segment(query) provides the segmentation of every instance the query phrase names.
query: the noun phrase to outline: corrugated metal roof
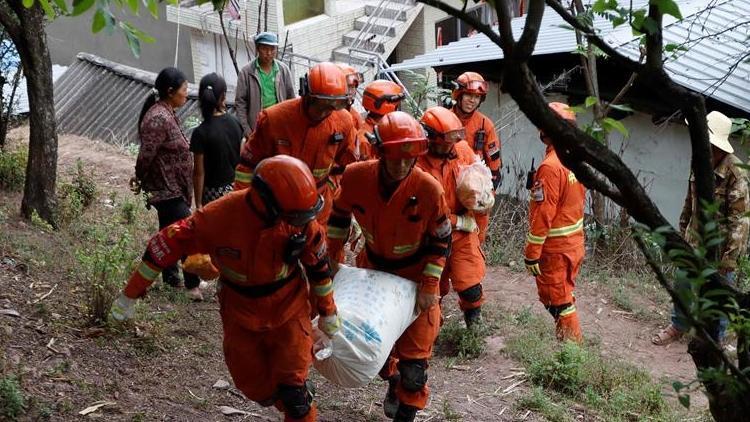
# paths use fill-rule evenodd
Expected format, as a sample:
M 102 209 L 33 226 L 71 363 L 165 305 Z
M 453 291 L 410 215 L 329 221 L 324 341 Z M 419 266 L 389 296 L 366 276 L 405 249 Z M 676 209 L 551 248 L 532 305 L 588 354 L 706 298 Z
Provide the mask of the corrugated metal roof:
M 142 105 L 153 86 L 156 74 L 109 61 L 87 53 L 79 53 L 75 61 L 54 85 L 54 100 L 58 133 L 73 134 L 117 144 L 139 143 L 137 132 L 137 121 Z M 192 116 L 201 117 L 197 97 L 197 87 L 191 84 L 188 90 L 188 99 L 185 105 L 175 111 L 188 135 L 192 128 L 186 128 L 185 121 Z M 226 98 L 234 98 L 233 93 L 228 93 Z
M 462 39 L 437 48 L 431 52 L 413 58 L 391 66 L 395 71 L 427 68 L 495 60 L 501 60 L 504 56 L 501 48 L 492 42 L 486 35 L 480 33 L 471 37 Z M 535 48 L 534 55 L 540 55 L 571 52 L 575 50 L 577 45 L 574 31 L 566 28 L 567 24 L 555 11 L 547 7 L 543 16 Z M 511 22 L 514 37 L 520 38 L 526 21 L 526 16 L 514 18 Z M 601 17 L 595 17 L 594 26 L 604 35 L 612 31 L 612 23 Z M 648 4 L 648 0 L 635 0 L 632 7 L 639 8 Z M 493 28 L 497 33 L 497 25 Z
M 687 42 L 691 50 L 679 54 L 667 61 L 666 68 L 676 82 L 690 89 L 704 94 L 743 110 L 750 112 L 750 64 L 746 62 L 737 63 L 748 51 L 748 40 L 750 36 L 750 0 L 678 0 L 684 19 L 677 22 L 665 16 L 664 44 L 681 44 Z M 438 48 L 433 51 L 392 66 L 392 70 L 405 70 L 489 61 L 503 59 L 502 50 L 481 33 Z M 574 32 L 564 28 L 564 20 L 548 7 L 543 17 L 534 54 L 539 55 L 574 52 L 577 47 Z M 602 18 L 596 18 L 594 23 L 606 40 L 631 56 L 638 57 L 638 42 L 634 41 L 629 28 L 625 25 L 613 31 L 611 23 Z M 512 24 L 514 36 L 519 37 L 525 22 L 525 17 L 513 19 Z M 704 36 L 723 32 L 727 32 L 698 42 L 690 42 Z M 649 1 L 635 0 L 633 6 L 637 8 L 645 5 Z M 737 64 L 730 75 L 729 67 Z M 630 1 L 619 1 L 628 5 Z
M 674 81 L 690 89 L 750 113 L 750 64 L 747 60 L 750 55 L 750 0 L 723 0 L 714 4 L 712 0 L 711 7 L 704 7 L 699 11 L 681 21 L 670 24 L 664 32 L 664 44 L 684 45 L 689 49 L 667 59 L 664 66 Z M 630 42 L 620 47 L 634 58 L 638 55 L 638 42 Z

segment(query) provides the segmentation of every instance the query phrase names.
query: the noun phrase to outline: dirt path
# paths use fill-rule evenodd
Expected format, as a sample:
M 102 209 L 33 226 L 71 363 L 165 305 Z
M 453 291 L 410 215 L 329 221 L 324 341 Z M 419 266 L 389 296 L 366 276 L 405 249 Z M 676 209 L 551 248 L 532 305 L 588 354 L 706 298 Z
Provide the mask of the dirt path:
M 695 366 L 687 352 L 687 343 L 677 342 L 665 347 L 654 346 L 649 339 L 660 326 L 636 320 L 628 313 L 620 310 L 596 292 L 594 288 L 584 280 L 579 280 L 576 298 L 576 307 L 579 314 L 584 336 L 600 339 L 603 354 L 621 358 L 638 366 L 650 373 L 655 380 L 661 380 L 664 386 L 663 391 L 665 395 L 674 396 L 671 384 L 675 379 L 686 383 L 696 378 Z M 531 305 L 534 312 L 541 314 L 547 314 L 538 299 L 535 284 L 532 278 L 524 273 L 514 272 L 505 267 L 488 268 L 486 288 L 496 302 L 504 307 L 516 310 Z M 702 408 L 708 406 L 704 395 L 696 394 L 692 396 L 694 408 Z
M 230 406 L 249 413 L 232 418 L 236 420 L 279 420 L 278 413 L 246 401 L 234 390 L 211 388 L 217 380 L 232 381 L 223 362 L 221 347 L 221 325 L 215 300 L 194 304 L 175 302 L 157 292 L 147 298 L 145 314 L 149 317 L 131 331 L 123 333 L 90 331 L 79 318 L 85 292 L 72 275 L 55 272 L 29 275 L 22 265 L 5 260 L 0 267 L 0 309 L 16 309 L 22 317 L 0 316 L 0 364 L 22 376 L 22 384 L 32 403 L 27 420 L 35 420 L 49 413 L 52 420 L 81 420 L 78 412 L 100 399 L 113 402 L 92 415 L 108 420 L 170 420 L 181 421 L 230 419 L 220 413 L 219 406 Z M 525 383 L 505 391 L 519 381 L 513 375 L 520 365 L 502 353 L 504 338 L 500 332 L 490 339 L 482 357 L 465 363 L 438 356 L 432 361 L 430 370 L 431 400 L 428 409 L 420 414 L 420 421 L 470 420 L 481 421 L 542 420 L 536 414 L 514 409 L 514 403 L 528 388 Z M 665 348 L 653 347 L 648 340 L 655 326 L 628 318 L 582 282 L 578 297 L 578 307 L 586 336 L 600 338 L 603 351 L 641 366 L 666 385 L 674 379 L 691 380 L 695 371 L 682 343 Z M 94 168 L 99 182 L 114 190 L 127 192 L 127 183 L 133 172 L 134 159 L 111 146 L 76 137 L 60 136 L 59 152 L 61 173 L 70 171 L 78 158 Z M 316 374 L 312 374 L 317 386 L 321 421 L 385 421 L 380 404 L 386 386 L 377 380 L 365 388 L 345 390 L 329 384 Z M 516 310 L 531 306 L 535 313 L 546 314 L 537 300 L 534 284 L 528 277 L 505 268 L 489 268 L 485 286 L 488 296 L 488 306 Z M 4 224 L 8 230 L 29 231 L 25 223 L 15 220 Z M 51 239 L 41 236 L 38 243 L 49 248 L 66 248 Z M 58 283 L 71 283 L 44 299 L 38 299 Z M 447 318 L 461 318 L 452 305 L 447 312 Z M 705 398 L 694 394 L 694 406 L 704 406 Z

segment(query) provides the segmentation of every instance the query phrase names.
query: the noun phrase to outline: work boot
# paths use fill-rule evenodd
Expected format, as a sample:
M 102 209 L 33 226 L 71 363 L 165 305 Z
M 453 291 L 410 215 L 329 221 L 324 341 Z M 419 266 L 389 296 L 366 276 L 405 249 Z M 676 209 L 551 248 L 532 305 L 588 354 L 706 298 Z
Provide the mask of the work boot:
M 388 384 L 389 384 L 386 396 L 383 402 L 383 408 L 385 416 L 392 419 L 396 416 L 399 406 L 399 400 L 396 394 L 396 390 L 398 383 L 400 380 L 400 375 L 396 374 L 388 378 Z
M 464 317 L 467 329 L 472 329 L 479 328 L 482 322 L 481 309 L 480 307 L 475 308 L 464 311 Z
M 395 416 L 393 419 L 394 422 L 412 422 L 415 420 L 416 414 L 419 410 L 417 408 L 409 405 L 404 404 L 400 404 L 397 411 Z

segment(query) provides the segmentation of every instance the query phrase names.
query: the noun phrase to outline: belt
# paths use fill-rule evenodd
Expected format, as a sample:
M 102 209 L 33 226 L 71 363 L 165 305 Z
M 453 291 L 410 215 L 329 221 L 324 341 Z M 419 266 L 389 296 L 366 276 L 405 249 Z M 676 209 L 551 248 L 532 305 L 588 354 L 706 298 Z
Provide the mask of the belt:
M 298 278 L 298 271 L 294 270 L 291 274 L 284 278 L 275 282 L 258 285 L 253 285 L 249 286 L 245 285 L 239 285 L 222 276 L 221 281 L 222 285 L 226 285 L 236 292 L 244 296 L 251 298 L 260 298 L 269 296 L 294 280 Z
M 397 259 L 391 259 L 382 257 L 372 252 L 370 248 L 366 246 L 365 248 L 368 260 L 372 264 L 379 270 L 397 270 L 409 267 L 416 264 L 420 263 L 424 257 L 424 248 L 421 248 L 413 254 L 403 258 Z

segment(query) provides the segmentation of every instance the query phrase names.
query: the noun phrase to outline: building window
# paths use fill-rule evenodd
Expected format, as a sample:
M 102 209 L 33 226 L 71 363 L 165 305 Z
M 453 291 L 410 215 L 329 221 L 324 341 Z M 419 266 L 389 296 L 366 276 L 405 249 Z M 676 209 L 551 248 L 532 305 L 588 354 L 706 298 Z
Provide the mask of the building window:
M 289 25 L 324 13 L 325 5 L 325 0 L 283 0 L 283 12 L 285 25 Z

